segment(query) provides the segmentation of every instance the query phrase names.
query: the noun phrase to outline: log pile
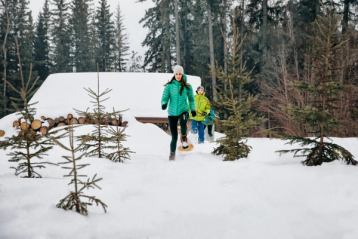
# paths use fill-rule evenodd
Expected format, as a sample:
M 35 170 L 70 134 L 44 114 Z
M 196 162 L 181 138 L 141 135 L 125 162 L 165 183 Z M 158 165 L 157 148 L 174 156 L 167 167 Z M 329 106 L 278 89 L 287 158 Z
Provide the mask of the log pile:
M 29 131 L 35 132 L 41 134 L 42 136 L 47 134 L 50 129 L 54 128 L 68 125 L 83 124 L 97 124 L 98 120 L 90 118 L 89 116 L 82 116 L 77 118 L 72 115 L 73 114 L 69 114 L 65 117 L 61 116 L 54 118 L 43 116 L 39 119 L 34 119 L 31 123 L 27 122 L 22 118 L 18 119 L 13 122 L 13 127 L 23 133 Z M 128 123 L 127 121 L 122 121 L 122 118 L 116 119 L 108 116 L 103 118 L 101 125 L 106 125 L 126 127 Z M 1 138 L 1 131 L 0 136 Z

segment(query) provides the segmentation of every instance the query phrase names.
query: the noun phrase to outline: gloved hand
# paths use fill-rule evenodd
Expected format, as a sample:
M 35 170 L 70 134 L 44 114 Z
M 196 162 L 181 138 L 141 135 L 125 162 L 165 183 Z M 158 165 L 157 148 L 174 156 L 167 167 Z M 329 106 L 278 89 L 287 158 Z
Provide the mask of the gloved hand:
M 167 104 L 163 104 L 162 106 L 162 110 L 165 110 L 167 108 Z
M 206 116 L 208 114 L 206 112 L 202 112 L 201 115 L 202 116 Z
M 196 115 L 196 111 L 191 111 L 192 118 L 193 117 L 197 116 Z

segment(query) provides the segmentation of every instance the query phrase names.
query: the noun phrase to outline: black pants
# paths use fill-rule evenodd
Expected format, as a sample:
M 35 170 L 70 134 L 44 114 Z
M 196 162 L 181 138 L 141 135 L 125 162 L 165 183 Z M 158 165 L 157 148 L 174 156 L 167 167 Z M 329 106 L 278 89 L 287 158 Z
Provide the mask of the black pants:
M 168 116 L 170 130 L 172 137 L 170 145 L 170 150 L 171 152 L 175 152 L 176 151 L 178 136 L 178 131 L 177 129 L 179 121 L 181 128 L 181 135 L 186 137 L 187 129 L 187 123 L 189 116 L 188 112 L 185 112 L 178 116 Z
M 209 136 L 212 137 L 212 131 L 213 125 L 207 125 L 208 131 Z M 205 125 L 204 130 L 206 127 Z
M 213 125 L 209 125 L 207 126 L 208 128 L 208 133 L 211 138 L 212 136 L 212 131 Z

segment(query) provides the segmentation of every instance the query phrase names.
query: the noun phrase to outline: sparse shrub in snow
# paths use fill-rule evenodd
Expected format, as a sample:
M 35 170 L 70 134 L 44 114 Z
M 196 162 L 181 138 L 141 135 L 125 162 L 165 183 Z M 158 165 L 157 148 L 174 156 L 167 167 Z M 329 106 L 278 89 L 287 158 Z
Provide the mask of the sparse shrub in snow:
M 127 136 L 124 131 L 125 131 L 125 127 L 121 127 L 119 125 L 115 126 L 109 127 L 106 128 L 106 132 L 108 136 L 109 141 L 105 148 L 109 150 L 111 152 L 106 155 L 106 157 L 115 162 L 123 162 L 125 158 L 126 159 L 130 159 L 130 153 L 134 153 L 129 148 L 124 146 L 122 142 L 126 141 Z M 119 119 L 120 115 L 121 114 L 117 114 L 117 118 Z M 115 112 L 114 115 L 116 115 Z
M 125 138 L 124 130 L 114 129 L 107 125 L 104 125 L 109 118 L 115 117 L 119 123 L 120 115 L 121 111 L 117 111 L 113 110 L 113 113 L 109 113 L 105 111 L 105 107 L 103 104 L 104 101 L 108 100 L 107 94 L 111 92 L 111 89 L 107 89 L 101 92 L 100 91 L 100 86 L 99 73 L 98 72 L 97 83 L 97 87 L 96 91 L 89 88 L 85 88 L 85 89 L 92 100 L 91 99 L 92 107 L 92 113 L 88 109 L 85 111 L 78 111 L 79 114 L 85 115 L 90 117 L 95 123 L 95 128 L 90 134 L 79 136 L 83 143 L 80 149 L 85 152 L 87 156 L 96 156 L 100 158 L 106 157 L 114 161 L 121 161 L 125 158 L 129 158 L 129 149 L 123 147 L 121 143 Z M 105 152 L 105 149 L 115 149 L 116 151 L 109 154 Z
M 67 196 L 60 200 L 56 206 L 65 210 L 74 210 L 79 213 L 83 215 L 88 215 L 87 207 L 95 204 L 102 207 L 105 212 L 107 211 L 107 205 L 99 199 L 94 196 L 89 196 L 84 193 L 85 190 L 95 188 L 102 189 L 96 184 L 103 179 L 97 177 L 96 173 L 92 178 L 89 178 L 85 175 L 79 174 L 79 170 L 83 169 L 85 167 L 89 164 L 80 164 L 79 161 L 86 155 L 83 153 L 78 156 L 81 150 L 82 143 L 76 146 L 75 145 L 73 132 L 75 128 L 71 125 L 64 130 L 69 131 L 65 134 L 69 137 L 69 145 L 67 146 L 63 144 L 57 139 L 53 138 L 54 142 L 64 149 L 70 153 L 70 155 L 62 157 L 67 161 L 60 163 L 63 168 L 69 170 L 69 173 L 64 177 L 70 177 L 71 179 L 69 185 L 73 185 L 73 190 Z M 81 178 L 87 178 L 84 182 Z

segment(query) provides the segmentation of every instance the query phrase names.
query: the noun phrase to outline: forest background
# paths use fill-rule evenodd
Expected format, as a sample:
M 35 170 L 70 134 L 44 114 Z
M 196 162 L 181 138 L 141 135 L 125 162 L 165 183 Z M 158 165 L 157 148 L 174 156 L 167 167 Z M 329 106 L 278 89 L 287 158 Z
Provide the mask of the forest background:
M 21 86 L 20 65 L 26 80 L 28 76 L 40 78 L 36 87 L 39 87 L 49 74 L 61 72 L 94 72 L 98 63 L 99 71 L 124 72 L 171 72 L 174 64 L 182 64 L 187 74 L 200 76 L 208 96 L 215 106 L 229 92 L 230 85 L 227 80 L 232 73 L 239 78 L 245 73 L 251 79 L 244 83 L 240 80 L 233 81 L 233 90 L 238 99 L 243 95 L 249 94 L 257 99 L 250 109 L 265 119 L 261 125 L 250 131 L 250 136 L 267 136 L 272 137 L 288 134 L 311 136 L 311 128 L 304 122 L 325 114 L 312 114 L 312 110 L 326 111 L 335 127 L 331 127 L 326 136 L 339 136 L 350 137 L 358 135 L 358 26 L 358 0 L 291 0 L 287 1 L 251 0 L 234 1 L 230 0 L 174 0 L 152 0 L 152 7 L 147 9 L 139 22 L 148 31 L 141 43 L 146 52 L 142 55 L 130 48 L 127 31 L 119 4 L 113 12 L 107 0 L 94 1 L 90 0 L 45 0 L 42 9 L 34 20 L 27 0 L 0 0 L 0 57 L 1 61 L 0 68 L 0 117 L 16 111 L 12 102 L 19 97 L 15 89 Z M 151 0 L 138 0 L 138 7 Z M 228 115 L 223 111 L 219 116 L 224 120 Z

